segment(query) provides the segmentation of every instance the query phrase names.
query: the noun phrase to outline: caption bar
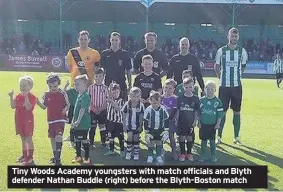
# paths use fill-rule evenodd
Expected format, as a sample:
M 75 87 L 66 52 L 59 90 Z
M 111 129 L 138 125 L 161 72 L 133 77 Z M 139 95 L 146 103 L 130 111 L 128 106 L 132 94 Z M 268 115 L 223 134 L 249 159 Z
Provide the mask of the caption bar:
M 227 166 L 208 166 L 204 167 L 196 166 L 175 166 L 151 167 L 140 166 L 136 167 L 128 166 L 94 166 L 90 167 L 72 166 L 64 166 L 60 167 L 46 166 L 27 167 L 13 166 L 8 166 L 8 188 L 267 188 L 267 166 L 241 166 L 237 167 Z

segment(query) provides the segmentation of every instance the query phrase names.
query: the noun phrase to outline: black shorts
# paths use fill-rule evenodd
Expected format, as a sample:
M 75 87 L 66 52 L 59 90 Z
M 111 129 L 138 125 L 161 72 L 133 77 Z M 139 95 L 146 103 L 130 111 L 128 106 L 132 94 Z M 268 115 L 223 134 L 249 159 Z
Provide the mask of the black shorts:
M 93 125 L 96 126 L 97 124 L 102 125 L 100 124 L 105 124 L 107 119 L 107 110 L 102 111 L 100 114 L 96 114 L 92 111 L 90 112 L 91 122 L 92 127 Z
M 231 109 L 236 112 L 240 112 L 241 111 L 242 97 L 242 86 L 232 87 L 224 87 L 220 86 L 219 89 L 219 99 L 222 101 L 223 105 L 224 112 L 225 112 L 229 109 L 229 105 Z M 231 101 L 231 106 L 230 104 Z
M 134 133 L 132 134 L 141 134 L 139 133 L 143 130 L 139 130 L 138 128 L 134 130 L 132 129 L 127 129 L 127 133 L 132 132 Z
M 153 137 L 152 141 L 153 140 L 160 141 L 162 140 L 162 136 L 161 135 L 164 130 L 151 130 L 150 132 L 149 130 L 149 135 L 150 133 Z
M 68 122 L 66 123 L 71 124 L 73 119 L 74 106 L 70 106 L 69 111 L 68 109 L 67 119 L 68 117 Z
M 180 136 L 193 136 L 195 135 L 194 130 L 194 128 L 192 127 L 188 127 L 178 126 L 177 129 L 177 135 Z
M 215 140 L 216 131 L 215 128 L 215 124 L 201 124 L 201 128 L 199 130 L 199 138 L 202 140 Z
M 283 78 L 283 73 L 276 73 L 276 79 L 279 79 Z
M 75 141 L 87 140 L 88 138 L 87 139 L 88 134 L 88 130 L 79 130 L 73 129 L 75 130 L 71 133 L 73 133 L 73 138 L 74 136 Z
M 110 138 L 114 138 L 119 137 L 117 138 L 124 136 L 123 124 L 122 123 L 118 123 L 107 121 L 106 124 L 106 129 L 108 133 L 108 137 Z

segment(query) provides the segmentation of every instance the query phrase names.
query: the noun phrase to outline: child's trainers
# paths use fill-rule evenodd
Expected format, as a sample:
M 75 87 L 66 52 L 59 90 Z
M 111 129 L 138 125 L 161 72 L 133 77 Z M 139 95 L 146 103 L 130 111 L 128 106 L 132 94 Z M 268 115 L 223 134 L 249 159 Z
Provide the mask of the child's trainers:
M 51 159 L 50 157 L 49 164 L 55 164 L 55 158 L 53 156 Z
M 101 143 L 101 148 L 103 149 L 107 147 L 106 143 Z
M 211 160 L 212 163 L 216 163 L 217 161 L 217 160 L 216 156 L 212 156 L 211 159 Z
M 17 159 L 16 163 L 23 163 L 25 160 L 24 156 L 21 156 L 21 157 Z
M 126 154 L 125 151 L 121 151 L 120 153 L 120 157 L 123 158 L 125 158 Z
M 218 145 L 222 143 L 221 138 L 218 136 L 216 140 L 216 145 Z
M 114 155 L 117 154 L 113 151 L 109 151 L 107 152 L 103 155 L 108 156 Z
M 238 145 L 242 145 L 242 143 L 239 138 L 239 137 L 235 138 L 234 137 L 233 143 Z
M 131 153 L 126 153 L 126 155 L 125 159 L 127 160 L 131 160 Z
M 22 162 L 22 165 L 25 166 L 32 164 L 33 160 L 32 158 L 28 159 L 27 159 Z
M 147 163 L 153 163 L 153 159 L 154 160 L 152 156 L 148 156 L 147 161 Z
M 158 165 L 163 165 L 164 164 L 163 159 L 161 156 L 159 156 L 156 158 L 157 164 Z
M 82 161 L 82 157 L 77 157 L 79 156 L 75 157 L 72 161 L 72 163 L 80 163 Z
M 134 159 L 135 161 L 139 160 L 139 154 L 134 154 Z
M 193 155 L 191 154 L 187 154 L 187 159 L 192 162 L 193 161 L 194 161 Z
M 179 161 L 184 162 L 186 158 L 185 154 L 181 154 L 179 157 Z
M 91 163 L 90 158 L 86 159 L 83 159 L 83 163 L 86 164 L 90 164 Z

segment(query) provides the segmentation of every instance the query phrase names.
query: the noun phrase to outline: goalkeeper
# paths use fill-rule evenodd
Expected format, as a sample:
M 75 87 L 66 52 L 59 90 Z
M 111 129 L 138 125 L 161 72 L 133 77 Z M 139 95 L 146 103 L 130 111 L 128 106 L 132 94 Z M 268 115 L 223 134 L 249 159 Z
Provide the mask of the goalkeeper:
M 153 91 L 150 93 L 149 102 L 150 100 L 150 105 L 145 111 L 144 116 L 145 138 L 148 148 L 148 154 L 147 163 L 153 163 L 154 159 L 154 155 L 153 152 L 155 149 L 156 153 L 156 159 L 157 165 L 163 165 L 164 163 L 161 154 L 164 142 L 169 139 L 169 115 L 167 109 L 162 105 L 161 104 L 161 95 L 159 92 Z

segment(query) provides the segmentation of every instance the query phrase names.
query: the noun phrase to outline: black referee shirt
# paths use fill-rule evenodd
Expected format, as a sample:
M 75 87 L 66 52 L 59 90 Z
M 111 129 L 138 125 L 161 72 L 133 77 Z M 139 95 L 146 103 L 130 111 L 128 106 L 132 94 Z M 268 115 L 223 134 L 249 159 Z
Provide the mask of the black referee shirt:
M 126 84 L 125 71 L 126 69 L 127 71 L 132 69 L 131 60 L 129 54 L 126 50 L 121 49 L 116 52 L 115 52 L 111 49 L 107 49 L 101 52 L 101 66 L 106 72 L 105 80 L 105 84 L 108 86 L 110 85 L 112 81 L 114 81 L 119 84 L 122 90 L 127 88 Z
M 141 67 L 142 62 L 142 58 L 144 55 L 148 55 L 148 54 L 152 56 L 153 58 L 154 65 L 153 66 L 153 71 L 158 74 L 161 74 L 161 71 L 167 71 L 168 69 L 168 64 L 166 55 L 162 52 L 160 50 L 156 49 L 152 52 L 149 52 L 147 48 L 145 48 L 137 52 L 135 56 L 133 61 L 134 69 L 140 72 L 144 71 L 143 70 L 142 65 Z
M 183 56 L 179 54 L 174 55 L 171 59 L 169 65 L 168 73 L 167 74 L 167 78 L 171 78 L 173 77 L 175 81 L 179 84 L 183 83 L 182 82 L 182 74 L 184 70 L 188 70 L 192 71 L 193 77 L 196 77 L 201 89 L 204 90 L 204 83 L 202 75 L 200 66 L 199 61 L 196 56 L 192 55 L 190 53 L 184 56 Z

